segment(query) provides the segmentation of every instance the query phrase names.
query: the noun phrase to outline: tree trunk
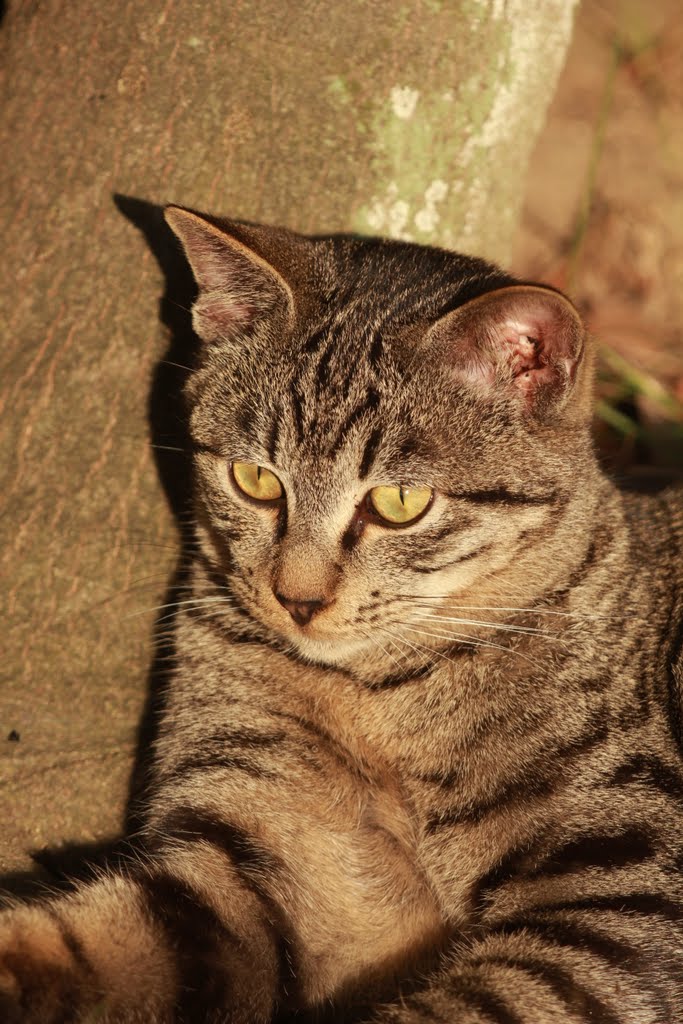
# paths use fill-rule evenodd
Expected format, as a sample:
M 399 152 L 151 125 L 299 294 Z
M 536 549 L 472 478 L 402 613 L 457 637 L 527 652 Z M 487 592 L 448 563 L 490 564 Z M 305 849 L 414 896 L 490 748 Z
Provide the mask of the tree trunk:
M 11 0 L 3 27 L 4 132 L 3 155 L 4 340 L 0 381 L 3 532 L 0 543 L 5 599 L 0 748 L 4 799 L 1 867 L 15 871 L 29 866 L 28 853 L 45 845 L 93 841 L 119 830 L 149 667 L 152 626 L 176 560 L 177 538 L 150 447 L 149 381 L 169 339 L 157 312 L 164 280 L 144 238 L 112 203 L 112 193 L 160 203 L 171 201 L 237 218 L 279 223 L 307 232 L 349 231 L 397 236 L 457 248 L 503 261 L 508 258 L 528 159 L 557 79 L 571 31 L 574 0 L 458 0 L 278 3 L 271 0 L 101 3 Z M 183 453 L 168 452 L 164 471 L 170 481 Z M 134 219 L 136 204 L 118 203 Z

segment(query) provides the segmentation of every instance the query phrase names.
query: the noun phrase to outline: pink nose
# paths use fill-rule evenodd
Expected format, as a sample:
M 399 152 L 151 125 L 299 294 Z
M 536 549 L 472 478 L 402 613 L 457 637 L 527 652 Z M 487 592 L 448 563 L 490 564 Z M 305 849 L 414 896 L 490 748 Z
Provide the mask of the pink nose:
M 327 602 L 321 599 L 296 600 L 291 599 L 276 591 L 275 596 L 278 601 L 290 614 L 298 626 L 304 626 L 309 623 L 314 614 L 324 607 Z

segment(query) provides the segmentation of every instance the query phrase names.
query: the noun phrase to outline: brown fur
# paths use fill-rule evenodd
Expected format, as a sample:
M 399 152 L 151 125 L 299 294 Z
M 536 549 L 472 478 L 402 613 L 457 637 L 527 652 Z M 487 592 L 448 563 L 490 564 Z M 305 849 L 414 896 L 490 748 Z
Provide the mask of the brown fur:
M 683 772 L 680 764 L 683 498 L 676 490 L 649 499 L 620 493 L 597 467 L 589 433 L 592 351 L 570 302 L 551 289 L 522 285 L 482 261 L 400 243 L 299 237 L 285 231 L 230 224 L 171 207 L 168 221 L 182 240 L 201 290 L 193 316 L 204 350 L 187 390 L 196 479 L 190 578 L 174 614 L 171 682 L 157 741 L 142 844 L 125 873 L 115 871 L 48 904 L 8 911 L 0 923 L 0 998 L 11 1021 L 266 1022 L 278 1012 L 348 1007 L 394 1022 L 672 1024 L 683 1021 Z M 430 486 L 435 498 L 423 517 L 406 527 L 382 526 L 365 495 L 383 484 Z M 278 474 L 287 498 L 268 506 L 242 495 L 230 477 L 230 461 L 256 462 Z M 297 623 L 289 606 L 316 605 L 309 623 Z

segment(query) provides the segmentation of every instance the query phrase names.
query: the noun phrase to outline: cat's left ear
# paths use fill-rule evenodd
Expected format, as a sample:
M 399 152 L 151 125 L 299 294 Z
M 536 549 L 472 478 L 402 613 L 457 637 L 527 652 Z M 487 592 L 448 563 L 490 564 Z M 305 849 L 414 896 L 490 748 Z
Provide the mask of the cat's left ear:
M 294 297 L 289 284 L 273 263 L 270 250 L 280 255 L 280 262 L 287 262 L 287 249 L 295 244 L 296 235 L 283 229 L 271 229 L 225 221 L 176 206 L 168 206 L 165 211 L 166 221 L 181 242 L 199 289 L 199 295 L 192 308 L 193 327 L 200 338 L 209 345 L 221 344 L 249 336 L 257 325 L 267 319 L 278 328 L 286 327 L 294 318 Z
M 592 378 L 590 362 L 586 352 L 586 331 L 577 311 L 566 297 L 552 289 L 534 285 L 515 285 L 484 294 L 458 308 L 437 321 L 429 331 L 425 340 L 440 352 L 440 359 L 448 360 L 456 376 L 482 397 L 505 397 L 523 413 L 539 420 L 570 409 L 583 419 L 590 410 Z

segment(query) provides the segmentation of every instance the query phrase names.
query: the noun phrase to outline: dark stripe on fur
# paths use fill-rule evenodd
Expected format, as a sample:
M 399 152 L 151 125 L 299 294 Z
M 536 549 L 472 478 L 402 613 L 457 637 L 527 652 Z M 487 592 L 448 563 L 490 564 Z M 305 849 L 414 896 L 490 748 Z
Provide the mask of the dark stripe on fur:
M 528 873 L 525 877 L 531 877 L 548 875 L 557 876 L 588 868 L 601 868 L 609 870 L 639 863 L 655 855 L 656 851 L 651 835 L 643 828 L 633 826 L 620 834 L 612 835 L 594 835 L 573 839 L 552 852 L 551 856 L 539 865 L 537 871 Z
M 518 876 L 524 874 L 530 863 L 536 866 L 536 861 L 527 842 L 521 846 L 512 848 L 503 856 L 501 860 L 486 872 L 473 887 L 471 901 L 473 915 L 478 918 L 485 914 L 491 902 L 491 898 L 495 891 L 505 885 Z
M 446 790 L 451 788 L 462 779 L 462 770 L 458 767 L 448 771 L 432 772 L 423 773 L 419 772 L 413 776 L 423 782 L 437 786 L 442 789 Z
M 615 1013 L 600 999 L 580 985 L 571 972 L 551 963 L 540 960 L 534 957 L 522 957 L 488 956 L 479 961 L 482 965 L 489 964 L 497 964 L 529 974 L 549 988 L 579 1020 L 589 1021 L 593 1024 L 624 1024 L 623 1018 Z
M 332 757 L 348 771 L 364 777 L 361 767 L 357 761 L 353 760 L 342 744 L 323 728 L 319 725 L 294 713 L 287 712 L 280 709 L 271 708 L 269 712 L 272 716 L 290 721 L 306 735 L 306 748 L 313 752 L 318 752 L 321 748 L 327 754 Z M 301 738 L 297 741 L 301 743 Z
M 206 842 L 229 856 L 240 874 L 248 874 L 278 871 L 281 866 L 278 859 L 245 830 L 231 823 L 211 818 L 188 805 L 180 805 L 169 812 L 156 827 L 161 836 L 193 842 Z
M 294 424 L 296 432 L 297 443 L 301 444 L 304 439 L 303 416 L 304 416 L 303 403 L 303 398 L 294 387 L 291 392 L 291 402 Z
M 204 444 L 194 439 L 190 439 L 190 446 L 193 453 L 202 454 L 208 454 L 218 458 L 224 458 L 223 453 L 219 451 L 214 447 L 209 445 Z
M 425 677 L 430 674 L 434 666 L 430 664 L 424 664 L 419 667 L 407 671 L 403 673 L 396 673 L 370 683 L 366 682 L 364 684 L 366 688 L 374 692 L 384 691 L 397 688 L 414 681 Z
M 178 1021 L 191 1021 L 209 1019 L 209 1014 L 217 1008 L 230 1005 L 230 980 L 226 972 L 229 965 L 225 946 L 239 947 L 240 942 L 212 908 L 202 901 L 199 895 L 181 880 L 165 872 L 157 872 L 137 879 L 151 918 L 166 934 L 169 946 L 175 950 L 180 977 L 179 992 L 175 1006 Z
M 502 486 L 496 489 L 461 492 L 451 492 L 446 495 L 450 498 L 467 501 L 476 504 L 493 504 L 541 506 L 555 503 L 558 498 L 557 492 L 540 496 L 510 491 Z
M 398 453 L 400 458 L 407 458 L 421 453 L 422 449 L 422 443 L 415 437 L 407 435 L 400 442 L 398 448 Z
M 237 411 L 236 418 L 237 424 L 242 435 L 248 438 L 251 434 L 255 418 L 255 411 L 253 405 L 249 402 L 244 402 Z
M 375 388 L 369 387 L 364 400 L 357 405 L 348 416 L 345 422 L 341 424 L 334 439 L 331 443 L 329 453 L 331 457 L 335 456 L 354 425 L 358 422 L 368 413 L 376 410 L 379 404 L 379 394 Z
M 640 952 L 629 944 L 603 934 L 576 921 L 536 919 L 522 912 L 518 920 L 503 923 L 490 929 L 490 934 L 507 936 L 521 933 L 534 935 L 553 945 L 570 948 L 589 953 L 604 960 L 612 966 L 637 973 L 647 971 L 651 964 L 639 959 Z
M 665 764 L 654 755 L 639 754 L 634 756 L 619 766 L 612 777 L 611 784 L 619 786 L 640 782 L 652 787 L 667 796 L 683 804 L 683 778 L 680 774 Z
M 44 909 L 59 930 L 61 939 L 71 956 L 79 971 L 87 977 L 95 978 L 96 972 L 87 955 L 79 938 L 52 905 L 47 904 Z
M 471 560 L 489 551 L 493 546 L 493 544 L 487 544 L 475 550 L 459 556 L 453 559 L 435 566 L 426 566 L 412 565 L 413 570 L 420 573 L 430 573 L 444 570 L 457 564 Z M 446 626 L 450 625 L 445 623 Z
M 197 621 L 201 626 L 205 627 L 231 643 L 245 643 L 262 644 L 265 640 L 262 632 L 257 628 L 250 628 L 257 624 L 252 620 L 243 627 L 238 633 L 233 625 L 227 625 L 219 616 L 215 608 L 210 608 L 205 605 L 189 606 L 179 609 L 179 613 Z M 230 612 L 240 612 L 231 597 Z M 245 610 L 246 615 L 250 614 Z
M 359 479 L 364 480 L 372 467 L 382 436 L 382 429 L 379 426 L 372 431 L 365 446 L 359 470 Z
M 231 860 L 241 880 L 260 901 L 263 907 L 263 916 L 261 923 L 273 943 L 278 959 L 280 976 L 285 985 L 297 975 L 298 954 L 290 926 L 278 903 L 273 900 L 263 885 L 264 878 L 282 877 L 286 869 L 279 858 L 261 844 L 247 831 L 231 823 L 211 818 L 188 805 L 181 805 L 169 812 L 155 827 L 155 835 L 159 836 L 162 844 L 166 838 L 188 842 L 204 842 L 227 855 Z M 229 1006 L 229 1003 L 213 1003 L 213 1010 L 218 1006 Z
M 266 767 L 257 760 L 250 759 L 246 757 L 222 752 L 218 750 L 200 750 L 183 758 L 179 758 L 168 770 L 168 776 L 175 778 L 181 778 L 197 772 L 207 772 L 218 769 L 238 771 L 257 779 L 278 779 L 278 773 Z
M 202 750 L 206 752 L 211 748 L 224 754 L 226 747 L 237 747 L 249 749 L 259 749 L 270 748 L 278 746 L 288 738 L 286 732 L 263 733 L 245 728 L 236 730 L 223 730 L 203 735 L 201 740 Z
M 552 910 L 608 912 L 657 917 L 683 925 L 683 903 L 677 903 L 669 897 L 657 893 L 642 892 L 627 894 L 602 895 L 536 905 L 535 910 Z
M 304 352 L 311 354 L 315 353 L 320 347 L 327 337 L 329 330 L 329 324 L 326 323 L 311 335 L 305 343 L 303 347 Z
M 84 1005 L 97 989 L 97 975 L 85 952 L 79 939 L 53 906 L 46 904 L 44 910 L 57 928 L 61 939 L 73 962 L 73 968 L 66 971 L 60 966 L 56 966 L 38 959 L 32 960 L 30 955 L 5 953 L 6 966 L 16 974 L 22 988 L 29 992 L 38 992 L 45 1010 L 50 1007 L 50 1021 L 56 1024 L 68 1024 L 80 1018 Z
M 508 922 L 492 929 L 492 933 L 510 935 L 522 933 L 537 936 L 553 945 L 585 952 L 606 962 L 610 967 L 627 972 L 639 978 L 641 988 L 653 995 L 658 1001 L 663 1020 L 667 1019 L 671 1009 L 667 996 L 660 983 L 656 964 L 644 949 L 605 934 L 576 921 L 539 919 L 522 913 L 518 921 Z
M 473 1008 L 494 1024 L 527 1024 L 526 1020 L 511 1009 L 505 1001 L 499 996 L 470 980 L 462 980 L 458 979 L 457 992 L 469 1008 Z
M 440 542 L 446 538 L 452 536 L 456 529 L 466 529 L 472 525 L 473 521 L 470 517 L 465 520 L 458 520 L 457 526 L 455 523 L 429 531 L 425 530 L 421 535 L 422 542 L 426 545 L 433 545 L 436 550 L 439 550 Z
M 319 397 L 329 384 L 330 378 L 330 363 L 335 350 L 334 341 L 332 337 L 330 342 L 322 354 L 319 360 L 316 372 L 316 391 Z
M 552 752 L 552 763 L 547 766 L 547 757 L 540 765 L 527 767 L 523 777 L 503 782 L 496 791 L 473 806 L 461 805 L 435 813 L 429 817 L 426 827 L 426 834 L 432 834 L 442 828 L 463 824 L 477 824 L 489 815 L 518 802 L 524 802 L 547 795 L 568 779 L 567 763 L 583 757 L 602 743 L 608 734 L 607 725 L 592 723 L 583 735 L 571 743 Z
M 376 331 L 372 340 L 368 354 L 370 365 L 375 368 L 378 366 L 382 356 L 383 350 L 383 344 L 381 332 Z
M 273 417 L 270 426 L 266 445 L 266 449 L 270 461 L 275 464 L 277 455 L 280 427 L 280 413 L 278 408 L 273 411 Z
M 563 593 L 568 593 L 584 581 L 597 562 L 600 549 L 596 540 L 594 538 L 590 543 L 584 557 L 578 566 L 574 569 L 564 590 Z

